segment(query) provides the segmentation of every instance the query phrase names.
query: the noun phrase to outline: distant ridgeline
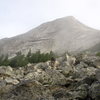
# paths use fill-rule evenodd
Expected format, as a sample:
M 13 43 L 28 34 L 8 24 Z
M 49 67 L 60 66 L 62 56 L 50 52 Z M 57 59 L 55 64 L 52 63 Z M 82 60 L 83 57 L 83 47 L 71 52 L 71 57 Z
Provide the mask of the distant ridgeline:
M 40 51 L 34 52 L 36 53 L 31 53 L 31 50 L 29 50 L 28 54 L 26 56 L 20 52 L 16 53 L 16 56 L 10 59 L 8 59 L 8 55 L 4 56 L 5 55 L 0 56 L 0 66 L 6 66 L 17 67 L 21 67 L 27 65 L 28 63 L 32 63 L 45 62 L 51 59 L 51 57 L 54 57 L 55 56 L 53 52 L 51 51 L 48 53 L 41 53 Z

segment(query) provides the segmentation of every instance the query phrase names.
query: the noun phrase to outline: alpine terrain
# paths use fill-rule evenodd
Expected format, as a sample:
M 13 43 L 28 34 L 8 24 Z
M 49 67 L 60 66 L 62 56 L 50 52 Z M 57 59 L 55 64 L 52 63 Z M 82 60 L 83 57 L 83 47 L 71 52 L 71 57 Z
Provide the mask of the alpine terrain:
M 68 16 L 63 18 L 57 19 L 53 21 L 45 23 L 23 34 L 10 38 L 1 39 L 0 42 L 0 54 L 7 54 L 12 55 L 20 51 L 25 54 L 31 49 L 32 52 L 39 50 L 42 52 L 54 51 L 55 52 L 62 53 L 66 51 L 73 52 L 78 52 L 86 50 L 91 50 L 96 51 L 100 50 L 100 48 L 98 46 L 100 43 L 100 31 L 95 29 L 93 29 L 81 23 L 73 17 L 72 16 Z

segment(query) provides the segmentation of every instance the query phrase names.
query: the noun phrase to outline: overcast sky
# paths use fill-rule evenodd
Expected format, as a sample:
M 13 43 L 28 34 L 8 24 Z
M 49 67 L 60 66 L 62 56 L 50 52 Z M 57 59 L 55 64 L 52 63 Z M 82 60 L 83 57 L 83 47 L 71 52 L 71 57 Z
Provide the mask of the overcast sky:
M 85 24 L 89 26 L 100 30 L 100 0 L 0 0 L 0 38 L 9 37 L 11 37 L 19 34 L 24 33 L 31 29 L 36 27 L 44 22 L 50 21 L 61 17 L 69 16 L 73 16 L 80 21 Z

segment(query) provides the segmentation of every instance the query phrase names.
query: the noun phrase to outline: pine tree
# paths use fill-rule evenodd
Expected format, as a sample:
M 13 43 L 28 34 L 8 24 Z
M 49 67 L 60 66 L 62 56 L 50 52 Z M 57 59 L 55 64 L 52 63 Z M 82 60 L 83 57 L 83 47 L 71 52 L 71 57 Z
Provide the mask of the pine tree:
M 4 55 L 1 55 L 0 58 L 0 66 L 4 65 L 3 64 Z
M 2 63 L 2 65 L 6 66 L 10 66 L 9 65 L 8 55 L 6 55 L 3 60 Z
M 8 59 L 8 55 L 4 56 L 5 55 L 0 56 L 0 66 L 5 65 L 6 66 L 10 65 L 12 67 L 21 67 L 27 65 L 29 63 L 34 63 L 45 62 L 49 60 L 53 57 L 55 57 L 54 53 L 51 51 L 49 52 L 51 53 L 41 53 L 40 50 L 34 53 L 33 52 L 32 54 L 30 49 L 28 53 L 26 56 L 21 53 L 22 52 L 17 52 L 15 57 L 14 57 L 10 59 Z

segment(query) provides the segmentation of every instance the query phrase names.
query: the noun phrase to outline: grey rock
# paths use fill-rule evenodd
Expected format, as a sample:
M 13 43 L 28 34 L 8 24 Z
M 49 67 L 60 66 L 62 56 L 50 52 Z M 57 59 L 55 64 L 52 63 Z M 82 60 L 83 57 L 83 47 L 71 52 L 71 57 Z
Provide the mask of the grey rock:
M 100 83 L 100 69 L 99 69 L 97 70 L 96 71 L 96 78 Z
M 92 66 L 98 68 L 100 67 L 100 57 L 92 56 L 87 56 L 83 58 L 83 62 L 87 64 L 87 65 L 91 67 Z
M 99 60 L 99 58 L 95 56 L 96 57 L 90 56 L 84 56 L 83 54 L 83 56 L 78 64 L 74 65 L 73 62 L 71 65 L 66 59 L 60 60 L 59 59 L 60 65 L 59 63 L 58 69 L 49 69 L 46 63 L 30 64 L 24 67 L 20 68 L 13 68 L 13 69 L 10 67 L 0 67 L 1 71 L 0 72 L 0 100 L 100 100 L 100 69 L 97 67 L 91 66 L 84 61 L 88 58 L 88 62 L 93 62 L 93 63 L 98 60 Z
M 4 96 L 2 95 L 8 93 L 9 93 L 13 85 L 11 84 L 7 84 L 5 80 L 0 80 L 0 97 Z
M 11 84 L 15 85 L 19 83 L 20 82 L 16 79 L 14 79 L 9 77 L 5 79 L 5 80 L 7 84 Z
M 4 100 L 54 100 L 52 96 L 51 94 L 50 96 L 50 91 L 47 91 L 45 87 L 43 85 L 36 81 L 32 80 L 26 80 L 28 81 L 23 81 L 19 84 L 14 87 L 13 86 L 13 90 L 12 88 L 11 91 L 7 94 L 6 94 L 4 98 L 6 99 Z
M 50 77 L 51 81 L 51 85 L 65 85 L 66 84 L 66 80 L 65 76 L 58 71 L 54 70 L 48 70 L 47 69 L 46 74 L 47 72 Z
M 35 69 L 40 69 L 44 70 L 48 68 L 47 64 L 45 63 L 39 63 L 35 65 L 34 68 Z
M 0 76 L 12 76 L 13 74 L 13 68 L 12 68 L 9 66 L 0 66 Z
M 76 88 L 76 91 L 73 92 L 73 99 L 78 99 L 78 100 L 82 99 L 85 100 L 88 94 L 88 88 L 87 84 L 83 84 Z
M 98 82 L 95 82 L 91 85 L 90 90 L 90 96 L 93 98 L 91 99 L 100 100 L 100 82 L 96 81 Z
M 71 75 L 74 71 L 72 67 L 73 66 L 65 66 L 60 68 L 62 74 L 67 77 Z
M 90 67 L 84 64 L 85 63 L 80 63 L 79 65 L 75 66 L 75 70 L 74 74 L 75 76 L 73 77 L 80 78 L 84 78 L 88 76 L 95 75 L 96 73 L 95 72 L 97 69 L 93 67 Z M 86 68 L 86 66 L 87 66 L 87 67 Z

